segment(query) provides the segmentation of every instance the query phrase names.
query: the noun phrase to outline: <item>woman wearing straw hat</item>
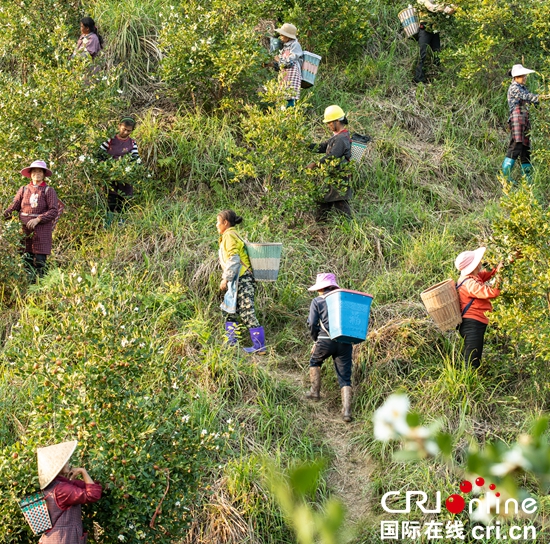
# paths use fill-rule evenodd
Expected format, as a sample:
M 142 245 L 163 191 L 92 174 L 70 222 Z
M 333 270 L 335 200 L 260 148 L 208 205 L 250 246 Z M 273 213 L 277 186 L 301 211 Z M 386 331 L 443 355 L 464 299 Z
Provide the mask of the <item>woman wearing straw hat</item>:
M 69 467 L 69 461 L 77 446 L 77 441 L 71 441 L 37 449 L 38 472 L 40 487 L 44 492 L 52 526 L 40 539 L 40 544 L 85 544 L 88 534 L 83 532 L 81 505 L 97 502 L 101 497 L 102 485 L 93 482 L 85 468 L 73 468 Z M 74 479 L 78 476 L 82 476 L 82 480 Z
M 28 167 L 21 170 L 20 174 L 31 180 L 28 184 L 21 187 L 18 191 L 12 203 L 4 212 L 4 218 L 8 219 L 12 212 L 17 211 L 23 228 L 25 251 L 24 259 L 27 265 L 32 279 L 44 275 L 47 256 L 51 253 L 53 228 L 58 217 L 60 204 L 55 190 L 45 182 L 45 178 L 51 176 L 52 172 L 44 161 L 36 160 Z
M 508 121 L 511 132 L 510 142 L 502 166 L 502 171 L 506 179 L 510 182 L 512 168 L 519 157 L 523 174 L 530 180 L 532 175 L 532 168 L 530 160 L 530 142 L 529 133 L 530 125 L 528 104 L 538 104 L 540 100 L 547 100 L 550 96 L 530 93 L 525 85 L 528 75 L 535 71 L 524 67 L 520 64 L 515 64 L 509 72 L 512 78 L 507 96 L 509 111 L 509 117 Z
M 484 246 L 473 251 L 465 251 L 458 255 L 455 261 L 455 266 L 461 273 L 457 286 L 462 316 L 462 322 L 459 328 L 459 333 L 464 339 L 464 354 L 465 362 L 475 368 L 480 367 L 484 341 L 484 335 L 489 321 L 485 313 L 492 311 L 492 305 L 490 301 L 501 294 L 498 288 L 499 280 L 498 278 L 493 288 L 485 283 L 501 270 L 504 263 L 500 262 L 491 272 L 482 270 L 481 261 L 486 250 Z
M 225 325 L 227 344 L 233 346 L 237 344 L 237 327 L 236 316 L 238 315 L 243 323 L 249 330 L 252 343 L 252 347 L 244 348 L 244 352 L 264 354 L 266 350 L 265 333 L 256 316 L 254 300 L 255 290 L 255 282 L 250 261 L 245 244 L 234 227 L 244 220 L 232 210 L 223 210 L 217 216 L 216 227 L 219 234 L 219 259 L 223 272 L 219 290 L 225 291 L 224 301 L 221 305 L 222 312 L 226 320 Z
M 313 162 L 306 167 L 313 170 L 320 165 L 338 159 L 336 167 L 332 174 L 342 180 L 342 176 L 338 176 L 341 165 L 348 163 L 351 158 L 351 140 L 349 132 L 346 127 L 348 123 L 347 117 L 341 107 L 337 105 L 331 105 L 325 109 L 323 121 L 332 132 L 331 138 L 319 144 L 311 144 L 311 149 L 319 153 L 325 153 L 325 156 L 320 159 L 317 163 Z M 323 200 L 319 205 L 319 210 L 316 218 L 320 221 L 325 220 L 330 210 L 333 209 L 349 217 L 353 214 L 349 205 L 349 201 L 352 196 L 352 189 L 348 186 L 345 187 L 345 192 L 343 195 L 336 187 L 331 186 L 327 194 L 323 196 Z M 349 175 L 346 180 L 349 182 Z
M 280 70 L 281 80 L 288 90 L 287 99 L 287 107 L 293 107 L 298 99 L 300 98 L 302 74 L 301 70 L 303 59 L 303 51 L 297 39 L 297 30 L 295 26 L 286 22 L 279 28 L 274 30 L 279 33 L 283 47 L 280 53 L 275 58 L 276 65 Z
M 325 298 L 328 293 L 339 288 L 334 273 L 322 273 L 317 275 L 316 282 L 313 286 L 309 287 L 307 291 L 318 291 L 319 295 L 311 303 L 307 323 L 311 336 L 315 343 L 311 352 L 309 371 L 311 383 L 310 391 L 306 393 L 306 398 L 317 402 L 320 398 L 321 376 L 321 366 L 327 358 L 332 357 L 339 385 L 341 389 L 342 407 L 342 417 L 345 422 L 351 422 L 351 391 L 352 357 L 353 345 L 330 340 L 330 328 L 327 305 Z

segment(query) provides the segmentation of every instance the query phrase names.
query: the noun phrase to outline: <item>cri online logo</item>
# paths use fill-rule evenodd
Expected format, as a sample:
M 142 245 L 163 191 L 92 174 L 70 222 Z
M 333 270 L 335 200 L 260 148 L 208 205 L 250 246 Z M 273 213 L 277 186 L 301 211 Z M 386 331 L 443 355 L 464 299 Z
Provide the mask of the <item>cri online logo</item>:
M 422 491 L 406 491 L 406 507 L 403 509 L 392 509 L 386 504 L 389 497 L 402 495 L 400 491 L 391 491 L 384 494 L 381 501 L 381 505 L 384 510 L 389 513 L 410 513 L 414 502 L 423 513 L 441 513 L 441 494 L 438 490 L 435 495 L 436 501 L 433 509 L 429 509 L 426 504 L 428 501 L 428 494 Z M 458 514 L 464 511 L 466 507 L 466 502 L 463 496 L 458 494 L 452 494 L 445 500 L 445 507 L 451 514 Z M 521 504 L 521 510 L 526 514 L 533 514 L 537 509 L 536 499 L 530 498 L 525 498 Z M 497 486 L 491 482 L 488 487 L 490 491 L 486 492 L 486 496 L 493 492 L 496 500 L 494 501 L 495 513 L 500 514 L 500 493 L 495 491 Z M 510 498 L 505 501 L 504 508 L 504 513 L 508 514 L 510 507 L 514 508 L 514 513 L 517 514 L 519 510 L 519 504 L 515 499 Z M 460 485 L 460 491 L 465 494 L 472 492 L 473 486 L 470 481 L 464 480 Z M 482 504 L 480 499 L 473 498 L 469 500 L 469 513 L 472 514 L 474 503 L 479 508 Z M 475 478 L 475 485 L 479 488 L 483 488 L 485 481 L 482 477 Z M 490 503 L 486 500 L 487 508 L 490 509 Z M 412 499 L 417 496 L 416 500 Z

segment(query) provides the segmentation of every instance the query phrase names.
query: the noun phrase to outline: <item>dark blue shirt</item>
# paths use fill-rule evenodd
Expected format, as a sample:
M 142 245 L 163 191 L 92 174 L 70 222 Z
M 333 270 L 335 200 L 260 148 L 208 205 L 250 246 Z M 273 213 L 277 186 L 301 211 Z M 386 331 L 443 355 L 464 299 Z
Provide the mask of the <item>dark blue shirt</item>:
M 319 336 L 323 336 L 329 338 L 328 332 L 330 331 L 329 325 L 328 312 L 325 296 L 318 296 L 311 302 L 309 314 L 307 322 L 311 337 L 316 342 Z M 326 330 L 325 332 L 320 325 L 320 321 Z

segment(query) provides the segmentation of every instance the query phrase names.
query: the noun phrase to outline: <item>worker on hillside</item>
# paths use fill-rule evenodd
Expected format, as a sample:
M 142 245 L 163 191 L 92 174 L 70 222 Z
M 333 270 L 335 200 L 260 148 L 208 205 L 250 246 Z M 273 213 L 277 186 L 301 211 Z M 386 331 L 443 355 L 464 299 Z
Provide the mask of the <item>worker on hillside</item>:
M 118 132 L 116 135 L 102 143 L 99 149 L 99 160 L 105 160 L 111 158 L 117 160 L 127 155 L 134 161 L 141 162 L 136 141 L 130 137 L 136 125 L 136 121 L 131 117 L 123 117 L 120 122 L 118 128 Z M 106 223 L 107 228 L 111 224 L 115 216 L 114 214 L 123 212 L 128 201 L 133 195 L 133 188 L 132 184 L 123 179 L 113 182 L 109 188 L 107 201 L 108 209 Z
M 53 229 L 60 214 L 60 203 L 55 189 L 47 184 L 45 178 L 51 176 L 52 172 L 43 160 L 36 160 L 29 166 L 20 171 L 21 175 L 31 179 L 29 183 L 20 187 L 11 204 L 3 213 L 5 219 L 9 218 L 14 211 L 18 212 L 22 224 L 24 243 L 24 261 L 31 281 L 46 274 L 46 264 L 47 256 L 51 254 Z
M 352 191 L 349 186 L 350 176 L 341 172 L 342 166 L 348 163 L 351 158 L 351 140 L 349 132 L 346 127 L 348 121 L 344 112 L 339 105 L 331 105 L 325 109 L 323 121 L 333 133 L 332 137 L 320 144 L 313 144 L 309 147 L 317 152 L 326 154 L 317 163 L 313 162 L 308 165 L 307 169 L 315 169 L 321 164 L 333 162 L 332 178 L 340 180 L 340 187 L 331 186 L 329 190 L 320 203 L 317 217 L 318 221 L 323 221 L 327 218 L 329 211 L 333 209 L 349 217 L 353 216 L 348 202 L 352 196 Z
M 503 263 L 499 263 L 497 267 L 490 271 L 482 270 L 481 260 L 487 248 L 481 247 L 473 251 L 465 251 L 458 255 L 454 264 L 461 274 L 457 284 L 457 289 L 459 296 L 462 318 L 462 322 L 459 327 L 459 332 L 464 340 L 464 356 L 465 362 L 475 368 L 480 366 L 484 342 L 484 335 L 489 321 L 486 314 L 492 311 L 492 305 L 490 300 L 500 296 L 499 283 L 499 277 L 493 287 L 485 284 L 502 269 Z
M 37 460 L 40 489 L 43 490 L 48 512 L 51 520 L 52 528 L 46 531 L 39 540 L 39 544 L 81 544 L 87 542 L 87 534 L 83 530 L 81 505 L 97 502 L 102 496 L 102 486 L 92 480 L 85 468 L 79 467 L 71 467 L 69 463 L 71 457 L 77 446 L 77 441 L 71 441 L 37 449 Z
M 244 352 L 262 354 L 266 353 L 265 333 L 256 316 L 254 299 L 255 293 L 255 281 L 252 271 L 250 259 L 244 242 L 234 228 L 244 220 L 232 210 L 223 210 L 217 215 L 216 228 L 220 236 L 219 241 L 219 259 L 222 270 L 222 279 L 220 285 L 220 290 L 225 293 L 224 300 L 221 306 L 222 312 L 226 320 L 225 325 L 227 344 L 231 346 L 237 345 L 238 340 L 237 331 L 238 326 L 237 315 L 249 331 L 253 347 L 244 348 Z
M 419 49 L 420 56 L 418 64 L 416 68 L 414 79 L 415 83 L 426 83 L 426 78 L 424 68 L 427 55 L 428 45 L 436 57 L 435 62 L 438 63 L 437 55 L 441 49 L 440 34 L 442 22 L 455 12 L 456 8 L 452 5 L 448 5 L 433 3 L 428 0 L 417 0 L 417 7 L 420 23 L 418 35 Z
M 307 290 L 312 291 L 318 291 L 319 295 L 311 303 L 307 323 L 311 337 L 315 343 L 311 351 L 309 371 L 311 383 L 310 391 L 306 393 L 306 398 L 315 401 L 320 400 L 321 374 L 321 366 L 327 358 L 332 357 L 339 384 L 341 389 L 342 407 L 342 417 L 345 422 L 351 422 L 351 399 L 352 354 L 353 348 L 352 344 L 336 342 L 330 339 L 330 326 L 327 306 L 325 298 L 330 292 L 339 288 L 334 273 L 322 273 L 317 275 L 316 283 Z
M 73 57 L 80 54 L 89 55 L 94 59 L 102 49 L 103 43 L 103 39 L 96 28 L 95 21 L 90 17 L 84 17 L 80 22 L 80 27 L 81 35 L 79 38 L 73 53 Z
M 532 168 L 530 160 L 530 140 L 529 133 L 530 127 L 529 112 L 528 108 L 529 104 L 538 104 L 540 100 L 547 100 L 550 96 L 530 93 L 525 85 L 528 74 L 534 73 L 534 70 L 527 69 L 520 64 L 515 64 L 509 72 L 512 79 L 507 95 L 509 114 L 508 122 L 511 132 L 510 142 L 502 166 L 502 171 L 506 179 L 510 182 L 512 169 L 517 159 L 519 158 L 523 174 L 530 180 L 532 176 Z
M 287 107 L 291 107 L 295 106 L 296 102 L 300 97 L 301 89 L 303 54 L 301 46 L 297 39 L 297 30 L 295 26 L 286 22 L 280 28 L 274 29 L 280 34 L 280 39 L 283 44 L 282 50 L 274 59 L 274 67 L 279 70 L 281 82 L 287 91 Z

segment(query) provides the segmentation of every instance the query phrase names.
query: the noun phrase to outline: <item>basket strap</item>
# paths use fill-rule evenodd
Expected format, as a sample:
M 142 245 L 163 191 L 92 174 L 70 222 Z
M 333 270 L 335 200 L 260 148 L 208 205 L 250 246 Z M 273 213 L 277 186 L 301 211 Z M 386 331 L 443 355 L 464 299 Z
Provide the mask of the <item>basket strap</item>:
M 473 297 L 464 308 L 462 312 L 461 313 L 462 318 L 469 309 L 473 303 L 475 299 L 475 297 Z M 471 278 L 465 278 L 461 283 L 456 286 L 456 288 L 457 292 L 459 288 L 464 284 L 466 280 Z
M 244 245 L 247 252 L 248 254 L 247 246 L 248 242 L 239 236 L 239 234 L 235 231 L 233 231 L 233 233 Z M 248 267 L 241 261 L 241 265 L 245 267 L 245 270 L 250 270 L 252 269 L 251 265 L 250 267 Z

